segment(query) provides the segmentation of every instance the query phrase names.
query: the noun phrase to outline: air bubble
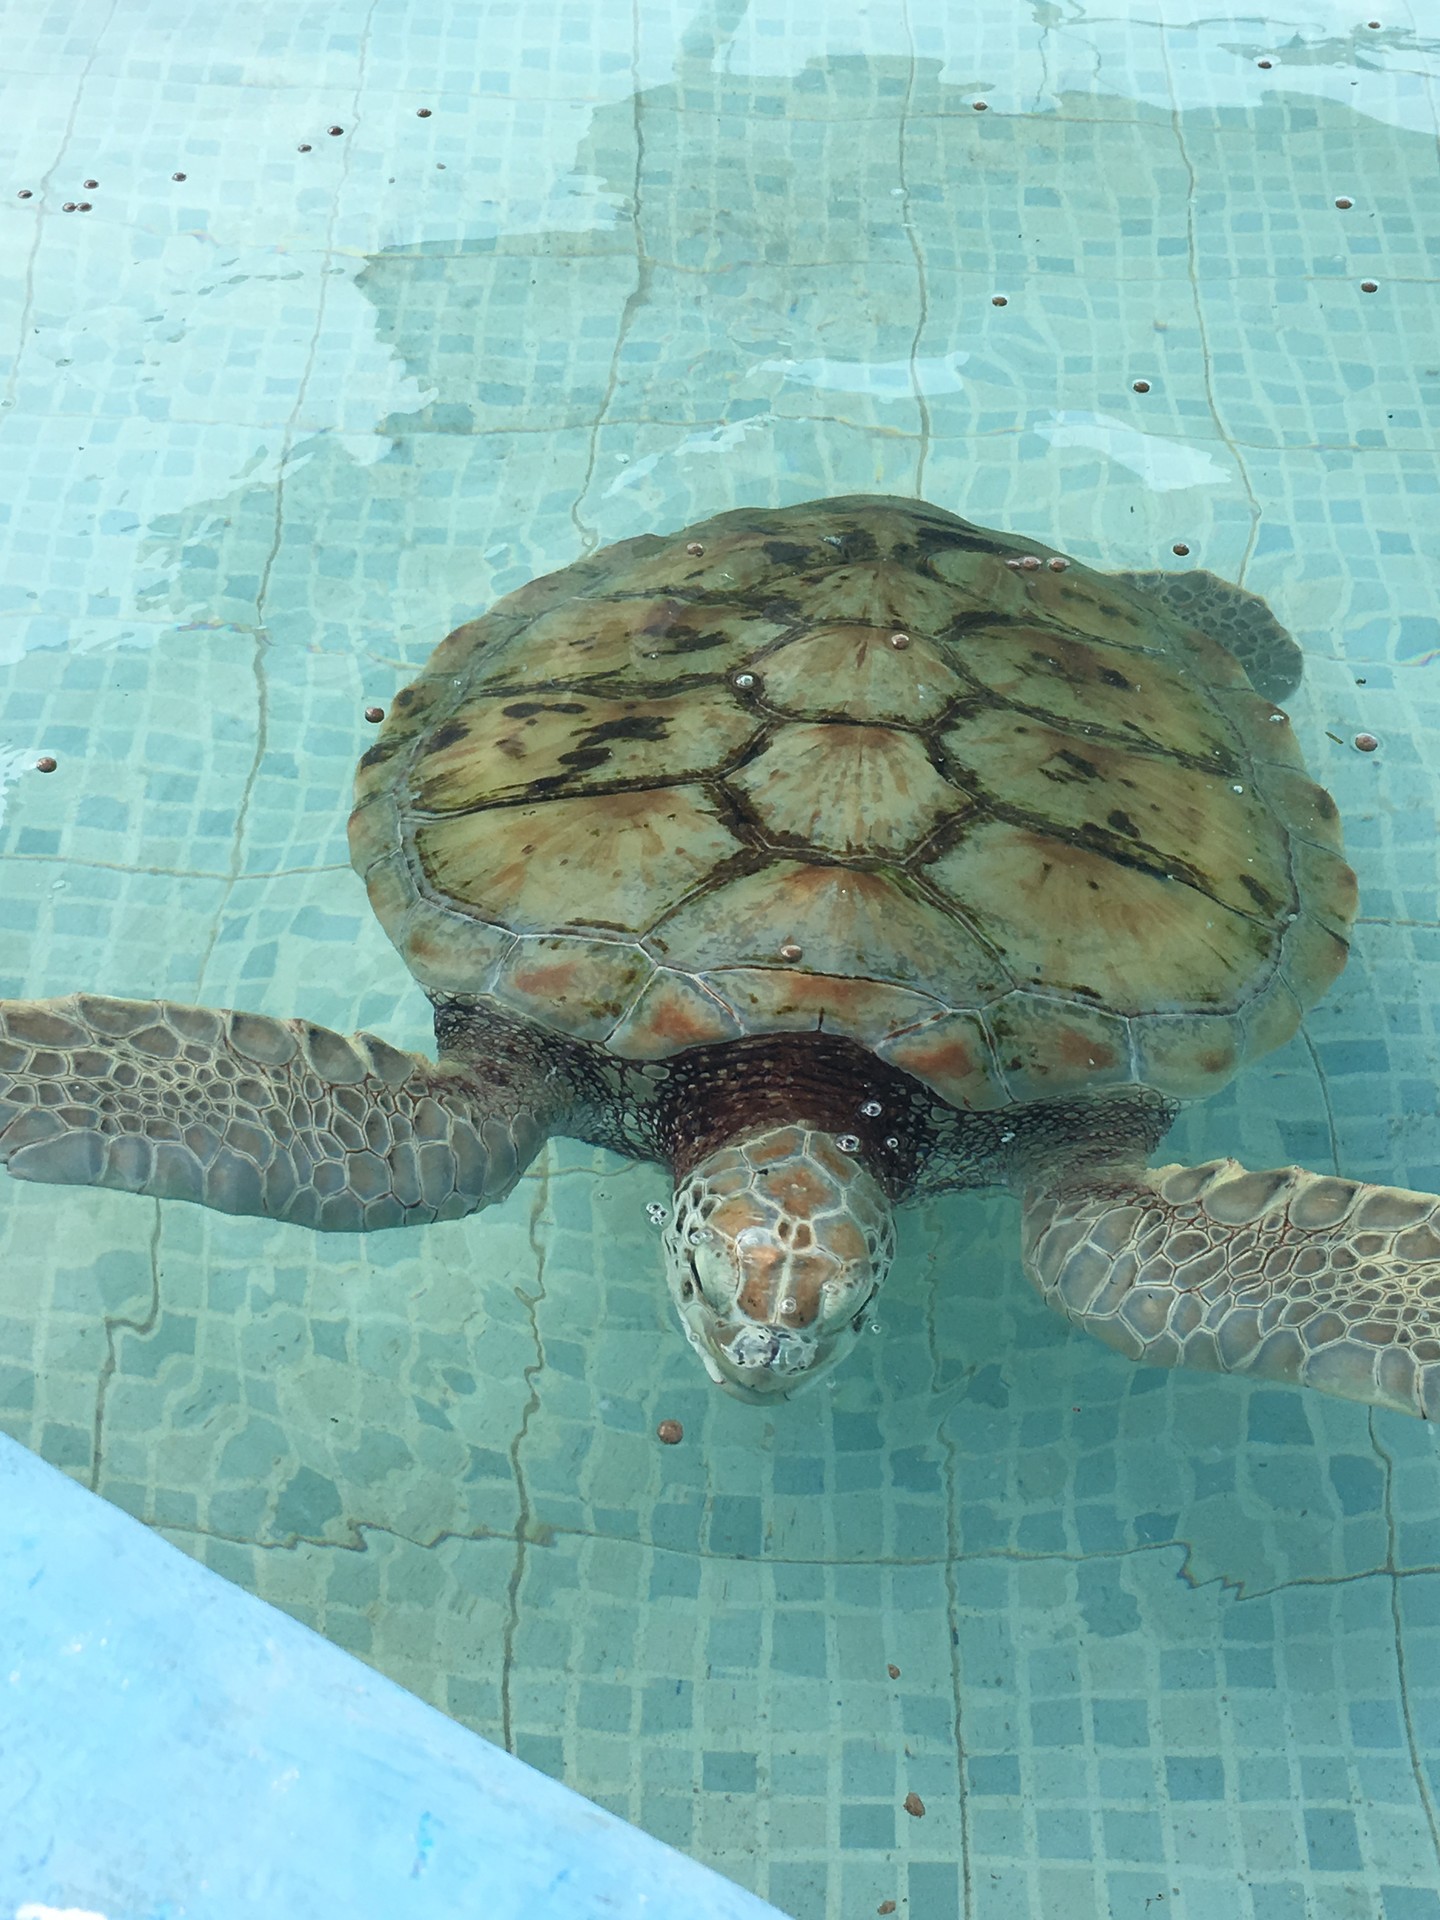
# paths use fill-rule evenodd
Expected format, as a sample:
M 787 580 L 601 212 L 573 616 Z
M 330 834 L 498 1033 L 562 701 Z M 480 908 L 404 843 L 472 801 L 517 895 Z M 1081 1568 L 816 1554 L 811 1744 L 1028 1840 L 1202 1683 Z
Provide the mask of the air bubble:
M 898 1149 L 901 1143 L 898 1137 L 893 1135 L 886 1137 L 883 1144 L 887 1149 L 894 1150 Z
M 865 1116 L 871 1118 L 878 1117 L 883 1111 L 882 1104 L 877 1100 L 872 1099 L 861 1103 L 860 1112 Z
M 1232 783 L 1232 791 L 1238 794 L 1243 794 L 1245 790 L 1243 784 L 1236 783 Z
M 847 1153 L 856 1153 L 861 1145 L 858 1136 L 847 1133 L 838 1136 L 836 1144 L 841 1151 Z
M 735 674 L 732 678 L 732 683 L 738 690 L 749 690 L 755 686 L 755 674 L 743 671 Z
M 1006 1131 L 999 1136 L 1001 1144 L 1007 1144 L 1013 1142 L 1016 1137 L 1015 1131 Z
M 651 1225 L 656 1227 L 663 1226 L 666 1220 L 668 1210 L 663 1204 L 656 1202 L 646 1203 L 645 1211 L 647 1218 Z

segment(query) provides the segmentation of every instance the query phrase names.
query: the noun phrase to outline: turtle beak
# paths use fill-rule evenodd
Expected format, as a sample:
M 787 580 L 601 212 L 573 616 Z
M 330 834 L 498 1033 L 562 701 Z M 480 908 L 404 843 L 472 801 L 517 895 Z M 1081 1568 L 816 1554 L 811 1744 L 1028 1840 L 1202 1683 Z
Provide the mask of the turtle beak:
M 785 1399 L 836 1363 L 850 1343 L 834 1335 L 820 1338 L 814 1328 L 796 1328 L 753 1321 L 742 1314 L 721 1315 L 704 1300 L 692 1301 L 682 1313 L 682 1327 L 713 1381 L 732 1397 L 754 1406 Z M 856 1331 L 862 1317 L 856 1315 Z

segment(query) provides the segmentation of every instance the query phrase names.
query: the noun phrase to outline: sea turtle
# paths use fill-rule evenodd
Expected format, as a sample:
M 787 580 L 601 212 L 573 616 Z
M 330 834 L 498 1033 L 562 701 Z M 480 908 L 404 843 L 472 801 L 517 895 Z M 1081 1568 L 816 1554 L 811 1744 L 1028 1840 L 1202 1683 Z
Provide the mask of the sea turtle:
M 723 514 L 668 537 L 631 538 L 527 585 L 445 639 L 361 759 L 349 838 L 375 912 L 433 1005 L 439 1062 L 296 1020 L 91 996 L 0 1003 L 0 1156 L 21 1179 L 98 1184 L 341 1232 L 454 1219 L 507 1195 L 549 1134 L 564 1133 L 673 1170 L 662 1238 L 667 1279 L 684 1330 L 719 1385 L 761 1403 L 815 1378 L 854 1341 L 893 1257 L 892 1205 L 951 1188 L 1003 1185 L 1021 1197 L 1024 1270 L 1049 1304 L 1136 1360 L 1262 1375 L 1434 1418 L 1440 1415 L 1440 1198 L 1300 1170 L 1246 1171 L 1232 1160 L 1146 1170 L 1180 1103 L 1222 1086 L 1244 1061 L 1284 1042 L 1343 965 L 1356 894 L 1330 797 L 1307 778 L 1284 711 L 1300 654 L 1258 598 L 1203 572 L 1107 575 L 911 499 L 858 496 Z

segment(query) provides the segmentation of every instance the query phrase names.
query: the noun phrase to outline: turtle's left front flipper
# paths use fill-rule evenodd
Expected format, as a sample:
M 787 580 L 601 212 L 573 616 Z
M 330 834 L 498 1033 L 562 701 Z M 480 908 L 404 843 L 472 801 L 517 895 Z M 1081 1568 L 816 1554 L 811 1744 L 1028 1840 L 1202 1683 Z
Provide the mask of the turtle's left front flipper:
M 1172 1166 L 1116 1177 L 1036 1182 L 1025 1194 L 1023 1257 L 1028 1277 L 1057 1311 L 1139 1362 L 1236 1372 L 1310 1386 L 1325 1392 L 1440 1421 L 1440 1197 L 1285 1168 L 1257 1173 L 1226 1159 L 1191 1168 Z
M 0 1001 L 0 1163 L 21 1180 L 105 1186 L 333 1231 L 357 1231 L 457 1218 L 506 1196 L 538 1150 L 548 1129 L 534 1099 L 502 1078 L 491 1088 L 454 1066 L 395 1049 L 369 1034 L 345 1037 L 305 1021 L 78 994 L 48 1001 Z

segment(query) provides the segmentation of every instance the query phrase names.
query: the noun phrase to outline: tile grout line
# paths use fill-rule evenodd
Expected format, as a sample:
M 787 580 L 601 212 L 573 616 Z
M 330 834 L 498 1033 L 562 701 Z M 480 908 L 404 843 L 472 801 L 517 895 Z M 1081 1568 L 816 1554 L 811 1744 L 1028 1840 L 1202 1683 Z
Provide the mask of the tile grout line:
M 570 510 L 570 517 L 581 542 L 581 557 L 590 557 L 599 545 L 599 532 L 585 519 L 586 502 L 596 474 L 602 433 L 609 421 L 610 407 L 619 386 L 622 355 L 635 319 L 649 299 L 653 267 L 645 247 L 642 211 L 645 160 L 644 95 L 640 80 L 640 0 L 631 0 L 631 44 L 632 121 L 635 155 L 632 177 L 630 214 L 636 272 L 635 283 L 625 301 L 617 327 L 605 391 L 590 427 L 585 470 Z
M 235 887 L 243 879 L 244 843 L 249 816 L 269 742 L 269 691 L 265 665 L 271 645 L 265 614 L 273 571 L 283 543 L 287 469 L 295 449 L 298 428 L 317 361 L 325 321 L 341 198 L 349 178 L 352 144 L 347 141 L 327 218 L 314 321 L 303 370 L 296 384 L 295 398 L 283 435 L 276 475 L 272 539 L 261 570 L 255 597 L 256 616 L 252 661 L 256 706 L 255 746 L 234 818 L 231 862 L 223 893 L 214 910 L 210 934 L 201 951 L 195 974 L 196 999 L 203 995 L 205 975 L 213 955 Z M 352 130 L 359 125 L 370 35 L 380 0 L 370 0 L 359 38 L 351 117 Z

